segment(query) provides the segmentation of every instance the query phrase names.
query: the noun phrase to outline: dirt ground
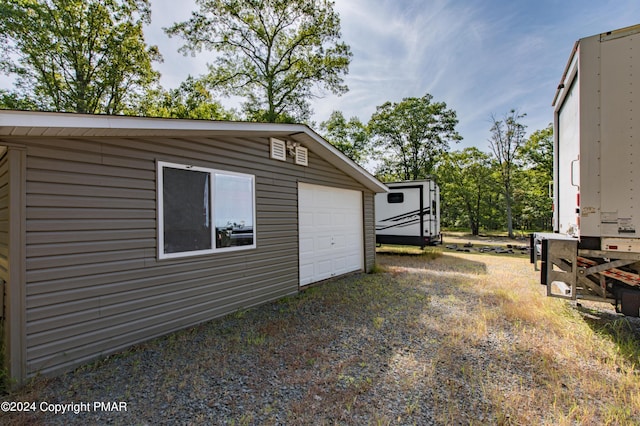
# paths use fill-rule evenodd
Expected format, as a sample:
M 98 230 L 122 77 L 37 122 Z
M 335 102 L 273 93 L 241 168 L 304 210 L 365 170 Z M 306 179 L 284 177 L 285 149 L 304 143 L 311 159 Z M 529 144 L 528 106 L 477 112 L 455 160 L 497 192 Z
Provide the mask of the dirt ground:
M 516 244 L 519 245 L 527 245 L 529 240 L 528 234 L 517 234 L 514 239 L 504 235 L 481 234 L 477 236 L 472 235 L 468 232 L 452 231 L 443 231 L 443 242 L 446 244 L 450 242 L 455 243 L 459 243 L 470 242 L 479 244 L 498 245 Z
M 443 241 L 442 246 L 445 250 L 465 252 L 481 252 L 503 254 L 528 254 L 529 238 L 525 235 L 518 235 L 512 239 L 506 236 L 484 235 L 474 236 L 468 233 L 460 232 L 443 232 Z

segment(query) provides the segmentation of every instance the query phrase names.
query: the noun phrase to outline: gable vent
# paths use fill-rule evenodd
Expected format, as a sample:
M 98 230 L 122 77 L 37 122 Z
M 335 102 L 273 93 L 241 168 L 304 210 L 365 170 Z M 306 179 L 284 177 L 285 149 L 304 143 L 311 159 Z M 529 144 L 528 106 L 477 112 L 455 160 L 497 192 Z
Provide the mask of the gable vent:
M 271 158 L 277 160 L 282 161 L 286 161 L 286 145 L 285 141 L 278 139 L 274 138 L 270 138 L 270 146 Z
M 307 148 L 299 146 L 298 145 L 295 149 L 295 163 L 299 165 L 308 166 L 308 152 Z

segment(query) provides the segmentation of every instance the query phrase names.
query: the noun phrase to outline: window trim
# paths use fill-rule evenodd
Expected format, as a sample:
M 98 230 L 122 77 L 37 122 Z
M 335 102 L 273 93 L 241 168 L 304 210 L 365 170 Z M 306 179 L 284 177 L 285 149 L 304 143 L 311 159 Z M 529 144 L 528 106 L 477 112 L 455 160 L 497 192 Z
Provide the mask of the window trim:
M 256 221 L 256 206 L 255 175 L 177 163 L 162 161 L 157 161 L 156 168 L 157 227 L 157 258 L 161 260 L 168 259 L 191 257 L 224 252 L 248 250 L 257 248 Z M 211 248 L 202 250 L 168 253 L 164 253 L 164 175 L 163 171 L 165 167 L 170 168 L 193 171 L 208 173 L 210 197 L 210 203 L 209 208 L 210 216 Z M 217 248 L 216 243 L 215 208 L 215 190 L 216 174 L 221 175 L 244 177 L 251 180 L 253 232 L 253 243 L 245 245 Z

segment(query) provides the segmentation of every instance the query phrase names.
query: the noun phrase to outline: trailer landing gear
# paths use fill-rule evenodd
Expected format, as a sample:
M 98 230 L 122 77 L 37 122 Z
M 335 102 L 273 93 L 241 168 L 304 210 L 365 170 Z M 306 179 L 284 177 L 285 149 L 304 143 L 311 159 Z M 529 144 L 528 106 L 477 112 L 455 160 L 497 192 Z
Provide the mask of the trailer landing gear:
M 531 239 L 531 260 L 537 268 L 538 256 L 541 261 L 540 283 L 547 286 L 547 295 L 570 300 L 587 300 L 610 303 L 615 306 L 617 311 L 629 316 L 640 317 L 640 275 L 637 268 L 640 257 L 639 253 L 620 252 L 580 249 L 578 240 L 573 238 L 558 237 L 557 234 L 532 234 Z

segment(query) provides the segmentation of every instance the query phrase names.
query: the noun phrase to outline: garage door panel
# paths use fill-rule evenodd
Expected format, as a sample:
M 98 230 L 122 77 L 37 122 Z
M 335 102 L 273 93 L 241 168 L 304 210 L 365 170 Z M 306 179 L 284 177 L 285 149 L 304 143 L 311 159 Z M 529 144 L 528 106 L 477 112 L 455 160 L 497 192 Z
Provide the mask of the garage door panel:
M 332 222 L 331 213 L 327 211 L 319 210 L 315 213 L 313 222 L 314 226 L 319 227 L 327 228 L 331 226 Z
M 332 213 L 331 218 L 331 225 L 334 226 L 343 226 L 341 225 L 349 220 L 347 220 L 345 212 L 341 211 L 336 211 Z
M 331 237 L 329 236 L 318 236 L 316 239 L 316 248 L 317 250 L 330 249 L 331 247 Z M 317 233 L 317 230 L 312 231 Z
M 316 268 L 315 272 L 320 279 L 329 278 L 331 275 L 332 264 L 331 260 L 324 260 L 316 262 Z
M 358 191 L 340 189 L 300 183 L 299 188 L 300 276 L 300 284 L 304 285 L 346 273 L 363 269 L 364 256 L 363 237 L 362 193 Z M 313 251 L 309 241 L 313 241 Z
M 334 271 L 333 271 L 336 275 L 348 272 L 347 263 L 344 258 L 339 258 L 341 259 L 335 259 L 334 263 L 333 264 Z
M 304 254 L 306 255 L 314 252 L 315 244 L 315 242 L 313 238 L 301 238 L 300 241 L 299 246 L 300 254 Z
M 308 263 L 306 264 L 301 264 L 300 267 L 300 272 L 301 276 L 309 277 L 314 275 L 314 267 L 313 263 Z M 308 284 L 311 282 L 309 281 L 308 281 L 303 284 Z
M 300 212 L 299 219 L 300 226 L 306 226 L 308 227 L 313 225 L 313 213 L 311 212 Z

